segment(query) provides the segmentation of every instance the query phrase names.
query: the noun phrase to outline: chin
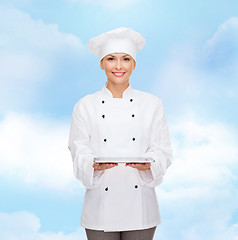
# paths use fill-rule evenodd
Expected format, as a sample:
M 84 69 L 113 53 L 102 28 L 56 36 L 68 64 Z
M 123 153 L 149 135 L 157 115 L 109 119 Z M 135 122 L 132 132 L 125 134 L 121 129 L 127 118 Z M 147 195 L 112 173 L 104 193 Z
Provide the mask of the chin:
M 109 79 L 109 82 L 111 82 L 111 83 L 120 85 L 123 84 L 130 82 L 126 80 L 124 81 L 111 81 Z

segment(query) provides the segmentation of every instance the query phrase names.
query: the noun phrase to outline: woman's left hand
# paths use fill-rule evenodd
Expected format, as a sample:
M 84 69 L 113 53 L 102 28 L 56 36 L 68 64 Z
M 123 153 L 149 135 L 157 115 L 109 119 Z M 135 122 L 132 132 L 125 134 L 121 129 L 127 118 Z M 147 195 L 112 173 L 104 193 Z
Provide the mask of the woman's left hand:
M 126 163 L 125 166 L 129 166 L 137 169 L 141 171 L 147 170 L 150 169 L 150 163 Z

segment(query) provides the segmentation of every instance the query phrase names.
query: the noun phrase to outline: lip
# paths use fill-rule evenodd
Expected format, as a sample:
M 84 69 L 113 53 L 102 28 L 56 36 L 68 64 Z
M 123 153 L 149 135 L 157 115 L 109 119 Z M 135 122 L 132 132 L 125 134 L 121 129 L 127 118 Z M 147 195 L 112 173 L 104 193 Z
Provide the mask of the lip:
M 112 72 L 114 76 L 119 77 L 120 77 L 124 76 L 125 72 Z

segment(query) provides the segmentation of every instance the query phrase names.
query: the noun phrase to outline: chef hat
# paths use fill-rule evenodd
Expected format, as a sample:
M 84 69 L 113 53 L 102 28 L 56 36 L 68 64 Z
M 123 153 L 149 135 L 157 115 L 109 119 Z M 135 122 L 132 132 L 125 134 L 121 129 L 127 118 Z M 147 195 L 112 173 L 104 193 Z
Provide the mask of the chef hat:
M 145 40 L 143 36 L 139 33 L 131 29 L 123 27 L 120 27 L 108 32 L 103 33 L 89 40 L 88 45 L 89 50 L 93 52 L 96 56 L 100 56 L 100 60 L 104 58 L 107 55 L 111 53 L 126 53 L 128 54 L 136 60 L 136 52 L 142 49 L 145 43 Z

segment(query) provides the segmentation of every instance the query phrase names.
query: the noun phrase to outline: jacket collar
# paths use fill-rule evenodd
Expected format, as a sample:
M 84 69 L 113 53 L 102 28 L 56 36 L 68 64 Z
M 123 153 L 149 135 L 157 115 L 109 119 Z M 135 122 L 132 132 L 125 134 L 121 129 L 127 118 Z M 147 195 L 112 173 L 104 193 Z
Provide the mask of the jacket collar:
M 122 95 L 122 99 L 129 98 L 133 97 L 132 96 L 132 90 L 133 90 L 130 84 L 129 84 L 128 88 L 124 90 L 123 94 Z M 107 81 L 104 85 L 102 90 L 102 94 L 110 98 L 113 98 L 113 96 L 111 92 L 107 87 Z M 121 98 L 116 98 L 119 99 Z

